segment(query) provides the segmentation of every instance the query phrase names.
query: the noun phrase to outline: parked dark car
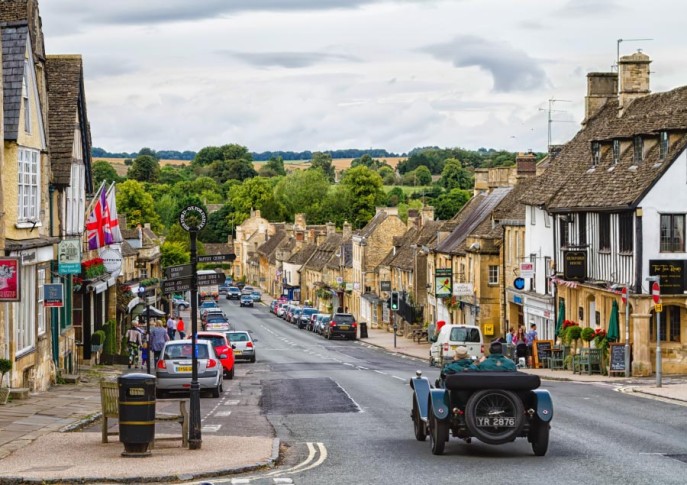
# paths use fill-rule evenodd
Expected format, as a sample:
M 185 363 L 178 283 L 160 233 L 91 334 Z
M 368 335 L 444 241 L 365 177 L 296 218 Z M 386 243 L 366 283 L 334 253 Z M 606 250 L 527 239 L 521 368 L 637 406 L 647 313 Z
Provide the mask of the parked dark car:
M 324 329 L 324 337 L 330 340 L 336 336 L 342 336 L 348 339 L 356 340 L 357 336 L 357 324 L 353 315 L 349 313 L 335 313 L 332 317 L 331 321 L 328 323 Z
M 234 299 L 239 300 L 241 295 L 241 291 L 238 287 L 234 286 L 231 286 L 227 288 L 226 293 L 226 299 Z
M 304 308 L 299 316 L 298 323 L 298 328 L 300 329 L 307 328 L 308 324 L 311 319 L 312 315 L 317 314 L 318 310 L 314 308 Z

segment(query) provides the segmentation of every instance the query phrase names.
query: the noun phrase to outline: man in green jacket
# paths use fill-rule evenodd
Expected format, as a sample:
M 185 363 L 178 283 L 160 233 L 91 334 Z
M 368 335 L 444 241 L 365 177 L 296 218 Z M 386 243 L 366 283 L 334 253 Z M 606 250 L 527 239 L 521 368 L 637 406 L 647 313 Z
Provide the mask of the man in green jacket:
M 493 342 L 490 347 L 490 355 L 476 367 L 479 371 L 504 372 L 517 371 L 517 367 L 513 361 L 502 354 L 502 344 L 499 342 Z

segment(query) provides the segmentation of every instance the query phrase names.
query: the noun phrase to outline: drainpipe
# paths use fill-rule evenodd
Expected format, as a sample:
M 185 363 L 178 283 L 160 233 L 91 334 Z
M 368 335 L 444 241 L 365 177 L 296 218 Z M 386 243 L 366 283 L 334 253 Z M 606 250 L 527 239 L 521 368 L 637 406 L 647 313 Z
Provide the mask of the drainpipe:
M 50 313 L 51 317 L 52 356 L 56 371 L 59 368 L 59 316 L 58 309 L 52 308 Z M 53 222 L 54 198 L 55 188 L 53 184 L 49 184 L 49 233 L 50 237 L 54 237 L 53 228 Z M 53 259 L 50 263 L 50 276 L 49 281 L 53 282 L 53 275 L 57 273 L 57 261 Z M 67 295 L 63 290 L 63 297 L 66 301 Z
M 635 287 L 633 292 L 637 294 L 641 294 L 641 284 L 643 280 L 643 217 L 642 219 L 643 212 L 641 208 L 636 209 L 635 223 L 636 221 L 635 230 L 636 247 L 635 256 Z
M 505 228 L 506 227 L 502 226 L 503 230 L 502 235 L 502 268 L 501 272 L 502 274 L 501 282 L 502 296 L 501 300 L 502 304 L 502 311 L 503 317 L 502 321 L 504 324 L 502 330 L 502 335 L 505 337 L 508 330 L 505 324 L 506 320 L 506 311 L 507 307 L 506 298 L 506 259 L 505 255 L 506 245 Z

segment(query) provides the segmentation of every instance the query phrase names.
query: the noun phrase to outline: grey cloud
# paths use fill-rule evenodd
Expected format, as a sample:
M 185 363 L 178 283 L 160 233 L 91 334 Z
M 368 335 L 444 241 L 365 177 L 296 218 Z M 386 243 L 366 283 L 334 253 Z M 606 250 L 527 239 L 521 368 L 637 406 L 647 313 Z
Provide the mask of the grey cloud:
M 455 67 L 478 67 L 490 73 L 494 81 L 494 90 L 500 92 L 522 91 L 533 90 L 547 86 L 548 82 L 544 71 L 533 58 L 523 51 L 515 49 L 505 42 L 495 42 L 475 36 L 459 36 L 450 42 L 428 46 L 420 50 L 430 54 L 439 60 L 450 61 Z
M 94 57 L 84 60 L 84 69 L 88 78 L 93 79 L 118 76 L 135 73 L 139 70 L 139 66 L 130 60 L 121 58 L 113 58 Z
M 386 0 L 242 0 L 238 1 L 232 0 L 119 0 L 115 2 L 85 2 L 81 0 L 63 0 L 41 6 L 44 13 L 63 14 L 78 17 L 84 21 L 100 24 L 117 24 L 140 25 L 207 19 L 245 12 L 268 11 L 298 11 L 344 9 L 353 9 L 367 4 L 380 3 Z M 424 0 L 392 0 L 398 3 L 418 3 Z M 72 16 L 72 25 L 77 24 Z
M 219 51 L 220 54 L 227 55 L 241 60 L 251 65 L 262 67 L 271 67 L 302 68 L 326 62 L 335 62 L 339 61 L 352 62 L 360 62 L 360 59 L 349 55 L 312 52 L 274 52 L 252 53 L 233 51 Z

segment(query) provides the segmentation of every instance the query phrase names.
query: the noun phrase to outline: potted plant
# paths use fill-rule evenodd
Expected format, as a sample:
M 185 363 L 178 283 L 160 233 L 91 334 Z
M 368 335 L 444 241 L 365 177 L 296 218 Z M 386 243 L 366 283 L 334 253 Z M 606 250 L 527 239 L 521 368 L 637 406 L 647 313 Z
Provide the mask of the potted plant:
M 582 329 L 581 334 L 581 339 L 589 345 L 594 339 L 595 335 L 594 329 L 590 327 L 586 327 Z
M 102 330 L 97 330 L 92 335 L 91 348 L 91 352 L 97 353 L 102 352 L 104 343 L 106 336 L 105 332 Z
M 9 387 L 3 387 L 4 378 L 5 374 L 10 372 L 12 368 L 12 364 L 11 360 L 5 359 L 0 359 L 0 404 L 5 405 L 9 397 L 10 393 Z
M 601 369 L 608 375 L 607 365 L 609 365 L 608 357 L 609 343 L 607 339 L 607 334 L 606 330 L 600 328 L 595 330 L 594 335 L 593 341 L 595 348 L 601 350 Z

